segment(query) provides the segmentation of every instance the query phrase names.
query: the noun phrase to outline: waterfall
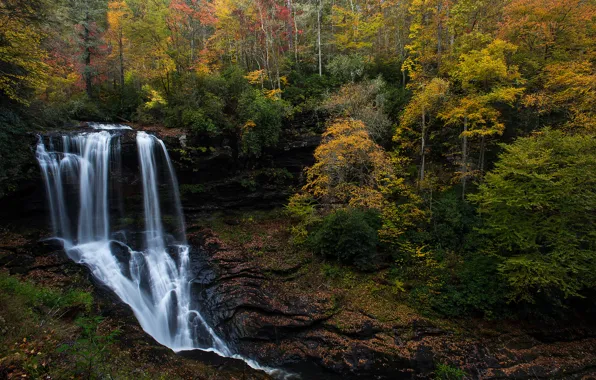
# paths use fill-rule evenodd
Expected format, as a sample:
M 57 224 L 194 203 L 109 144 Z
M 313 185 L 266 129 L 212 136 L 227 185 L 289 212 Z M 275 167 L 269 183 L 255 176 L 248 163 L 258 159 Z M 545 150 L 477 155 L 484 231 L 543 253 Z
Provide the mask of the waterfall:
M 160 343 L 176 351 L 199 348 L 213 350 L 225 356 L 231 356 L 230 350 L 207 324 L 199 312 L 191 309 L 189 270 L 189 247 L 186 243 L 183 218 L 174 170 L 164 144 L 154 136 L 141 132 L 136 136 L 141 176 L 145 226 L 143 243 L 139 250 L 132 246 L 111 228 L 110 208 L 118 203 L 110 194 L 113 188 L 110 183 L 112 171 L 111 162 L 119 162 L 120 146 L 120 135 L 103 131 L 62 137 L 60 141 L 50 138 L 45 141 L 41 137 L 36 151 L 47 193 L 54 236 L 62 240 L 69 256 L 77 262 L 87 265 L 95 277 L 108 286 L 126 303 L 131 307 L 142 327 Z M 175 229 L 178 239 L 165 232 L 162 219 L 162 201 L 160 191 L 163 185 L 170 186 L 175 210 L 173 214 Z M 164 162 L 167 169 L 165 178 L 160 178 L 159 162 Z
M 109 212 L 114 209 L 122 210 L 123 199 L 119 199 L 120 191 L 112 176 L 120 171 L 121 160 L 120 133 L 121 127 L 94 123 L 93 128 L 104 130 L 62 137 L 60 141 L 51 138 L 40 138 L 36 152 L 47 194 L 54 236 L 62 241 L 66 252 L 74 261 L 88 266 L 95 277 L 115 292 L 119 298 L 130 306 L 143 329 L 159 342 L 175 351 L 198 349 L 215 352 L 219 355 L 243 360 L 252 367 L 282 377 L 283 372 L 260 365 L 233 352 L 206 322 L 200 312 L 191 307 L 191 289 L 189 277 L 190 250 L 186 241 L 184 219 L 174 169 L 163 141 L 145 132 L 137 132 L 136 137 L 142 189 L 144 229 L 141 233 L 142 239 L 129 239 L 127 233 L 112 230 L 113 218 Z M 168 215 L 168 232 L 164 226 L 164 206 L 166 202 L 171 206 Z M 169 204 L 164 198 L 170 198 Z

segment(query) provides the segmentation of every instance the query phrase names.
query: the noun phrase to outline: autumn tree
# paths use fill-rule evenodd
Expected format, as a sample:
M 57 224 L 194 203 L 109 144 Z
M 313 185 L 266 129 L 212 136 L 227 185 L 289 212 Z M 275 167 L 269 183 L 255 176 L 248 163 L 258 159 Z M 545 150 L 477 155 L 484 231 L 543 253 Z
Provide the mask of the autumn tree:
M 441 112 L 440 116 L 447 125 L 461 126 L 461 165 L 460 174 L 462 186 L 462 198 L 465 194 L 467 177 L 470 173 L 469 167 L 468 142 L 469 137 L 479 142 L 478 172 L 482 175 L 485 163 L 485 153 L 487 142 L 491 137 L 502 135 L 505 128 L 499 105 L 504 104 L 511 106 L 524 90 L 518 85 L 523 83 L 516 67 L 507 63 L 506 55 L 516 50 L 514 46 L 502 40 L 495 40 L 484 49 L 472 51 L 461 55 L 459 62 L 451 74 L 459 86 L 459 92 L 450 106 Z
M 215 24 L 215 30 L 210 42 L 212 46 L 220 51 L 226 59 L 243 67 L 248 71 L 265 70 L 269 88 L 281 88 L 283 83 L 282 72 L 284 64 L 284 53 L 289 50 L 291 36 L 288 31 L 293 30 L 295 26 L 292 13 L 286 3 L 282 5 L 272 0 L 260 0 L 255 2 L 245 1 L 218 0 L 214 2 L 214 13 L 217 20 Z
M 202 51 L 207 45 L 213 26 L 217 21 L 215 17 L 213 3 L 209 1 L 189 0 L 173 0 L 169 4 L 168 26 L 172 32 L 172 44 L 176 51 L 176 58 L 178 67 L 183 70 L 192 69 L 196 64 Z
M 148 2 L 137 0 L 126 0 L 131 17 L 125 24 L 124 33 L 130 40 L 129 49 L 130 61 L 129 70 L 149 82 L 152 89 L 157 88 L 167 98 L 171 93 L 172 73 L 176 71 L 176 63 L 171 54 L 171 31 L 168 26 L 167 21 L 170 11 L 166 3 L 162 1 L 152 1 Z
M 390 140 L 391 130 L 391 123 L 384 111 L 385 101 L 384 87 L 386 83 L 380 78 L 377 79 L 355 83 L 346 84 L 324 102 L 323 107 L 327 110 L 335 117 L 348 117 L 362 121 L 366 127 L 371 138 L 378 144 L 382 145 Z
M 403 65 L 402 70 L 406 71 L 411 78 L 424 80 L 431 78 L 439 74 L 445 50 L 446 43 L 449 39 L 448 34 L 449 29 L 447 23 L 449 11 L 452 5 L 452 0 L 446 0 L 431 1 L 423 0 L 411 0 L 409 11 L 412 18 L 409 28 L 410 32 L 409 37 L 410 42 L 406 46 L 409 55 Z
M 125 24 L 131 16 L 130 12 L 125 1 L 112 0 L 108 4 L 107 20 L 108 28 L 106 34 L 106 38 L 112 47 L 111 59 L 117 61 L 118 65 L 118 76 L 121 92 L 121 99 L 122 97 L 122 90 L 124 86 L 125 66 L 125 50 L 127 47 L 128 42 L 124 33 L 126 26 Z
M 352 0 L 349 8 L 338 5 L 332 5 L 331 22 L 334 27 L 334 44 L 339 51 L 346 52 L 357 52 L 370 53 L 372 49 L 374 40 L 382 25 L 382 15 L 379 8 L 363 6 L 356 8 Z
M 0 17 L 0 92 L 5 97 L 11 100 L 25 105 L 29 104 L 31 92 L 35 90 L 43 90 L 47 74 L 48 68 L 45 62 L 48 53 L 41 47 L 42 34 L 39 28 L 30 24 L 25 17 L 19 18 L 9 12 L 1 12 Z
M 596 131 L 596 65 L 587 61 L 564 64 L 551 64 L 545 68 L 543 89 L 525 97 L 525 104 L 537 110 L 537 119 L 545 119 L 544 123 L 563 127 L 570 132 L 579 133 L 586 131 L 592 132 Z
M 400 119 L 400 129 L 406 129 L 417 128 L 420 139 L 420 148 L 419 152 L 420 160 L 418 179 L 420 183 L 425 180 L 427 140 L 428 128 L 433 122 L 441 108 L 447 99 L 447 94 L 449 87 L 449 82 L 440 78 L 434 78 L 429 82 L 421 85 L 415 89 L 413 97 L 406 107 Z M 394 142 L 399 139 L 400 130 L 394 137 Z
M 329 204 L 337 203 L 346 205 L 372 207 L 380 207 L 383 199 L 381 188 L 382 184 L 393 176 L 393 170 L 388 156 L 381 147 L 372 140 L 365 126 L 361 121 L 352 119 L 337 119 L 331 123 L 323 135 L 324 142 L 315 150 L 315 164 L 307 170 L 307 183 L 303 189 L 324 203 Z
M 564 1 L 554 0 L 513 0 L 504 7 L 504 19 L 499 34 L 520 47 L 518 53 L 524 62 L 523 68 L 533 75 L 548 64 L 553 62 L 580 59 L 594 59 L 596 35 L 595 21 L 596 13 L 596 4 L 591 0 L 568 0 Z
M 98 69 L 98 59 L 102 56 L 106 54 L 103 37 L 106 25 L 107 4 L 107 0 L 91 0 L 87 1 L 77 0 L 67 0 L 66 2 L 68 17 L 72 24 L 72 36 L 78 48 L 80 65 L 80 71 L 83 81 L 86 93 L 89 98 L 94 98 L 93 82 L 96 77 L 101 74 Z

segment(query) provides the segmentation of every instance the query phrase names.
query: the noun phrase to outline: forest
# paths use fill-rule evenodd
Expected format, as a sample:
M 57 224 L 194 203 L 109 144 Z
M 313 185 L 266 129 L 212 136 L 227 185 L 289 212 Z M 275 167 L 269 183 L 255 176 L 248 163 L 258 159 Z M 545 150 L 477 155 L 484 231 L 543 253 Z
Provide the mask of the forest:
M 572 314 L 592 320 L 596 305 L 596 0 L 19 0 L 0 0 L 0 197 L 11 197 L 30 173 L 23 166 L 31 156 L 30 133 L 90 120 L 170 129 L 187 137 L 185 165 L 193 167 L 193 158 L 225 146 L 241 170 L 258 169 L 285 137 L 296 134 L 321 137 L 310 163 L 295 179 L 281 212 L 289 222 L 287 240 L 292 249 L 312 253 L 322 264 L 325 277 L 345 279 L 353 275 L 373 276 L 381 274 L 389 292 L 424 315 L 447 319 L 476 318 L 487 320 L 561 320 Z

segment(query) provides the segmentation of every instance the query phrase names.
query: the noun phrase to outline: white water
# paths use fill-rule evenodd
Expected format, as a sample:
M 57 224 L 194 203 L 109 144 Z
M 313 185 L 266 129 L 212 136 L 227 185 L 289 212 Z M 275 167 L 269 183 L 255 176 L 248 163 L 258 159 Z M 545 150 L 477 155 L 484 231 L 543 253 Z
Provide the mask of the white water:
M 281 378 L 290 376 L 281 371 L 262 366 L 251 360 L 234 353 L 206 322 L 200 312 L 191 308 L 191 288 L 189 278 L 189 247 L 186 242 L 183 216 L 175 173 L 164 143 L 156 137 L 140 131 L 136 137 L 142 186 L 145 228 L 142 241 L 134 250 L 121 232 L 112 231 L 110 213 L 114 197 L 110 179 L 117 169 L 113 163 L 120 162 L 120 147 L 119 136 L 106 131 L 69 136 L 63 136 L 58 144 L 51 138 L 45 142 L 40 138 L 36 151 L 47 193 L 54 236 L 63 241 L 66 252 L 76 262 L 87 265 L 95 277 L 112 289 L 133 311 L 143 329 L 159 342 L 175 351 L 198 349 L 214 352 L 221 356 L 244 360 L 250 366 Z M 173 218 L 174 232 L 179 235 L 177 239 L 164 231 L 161 190 L 164 186 L 170 190 L 173 208 L 169 218 Z
M 97 123 L 89 122 L 88 125 L 90 127 L 97 130 L 132 130 L 133 128 L 129 126 L 122 124 L 111 124 Z

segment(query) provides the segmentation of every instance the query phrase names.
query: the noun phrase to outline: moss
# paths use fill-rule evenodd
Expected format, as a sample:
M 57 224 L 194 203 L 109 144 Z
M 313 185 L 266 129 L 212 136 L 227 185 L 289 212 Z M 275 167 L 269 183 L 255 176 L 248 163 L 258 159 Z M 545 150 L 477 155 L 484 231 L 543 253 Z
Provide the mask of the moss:
M 446 364 L 438 364 L 437 368 L 435 371 L 435 379 L 446 380 L 460 380 L 465 378 L 466 374 L 463 370 Z
M 58 309 L 79 308 L 88 312 L 91 308 L 93 301 L 92 295 L 88 292 L 75 289 L 67 290 L 66 291 L 43 287 L 38 286 L 30 282 L 25 281 L 21 281 L 4 273 L 0 273 L 0 289 L 4 295 L 20 298 L 28 307 L 43 308 L 41 307 Z

